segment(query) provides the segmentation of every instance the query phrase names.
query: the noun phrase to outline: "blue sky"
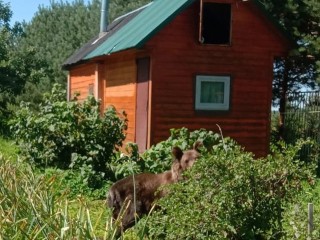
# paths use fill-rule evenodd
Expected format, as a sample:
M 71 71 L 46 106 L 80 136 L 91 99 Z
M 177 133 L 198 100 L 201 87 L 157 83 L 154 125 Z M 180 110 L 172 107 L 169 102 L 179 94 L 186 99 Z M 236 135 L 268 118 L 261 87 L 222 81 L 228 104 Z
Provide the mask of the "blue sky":
M 29 22 L 37 11 L 39 5 L 49 6 L 50 4 L 50 0 L 3 0 L 4 3 L 9 3 L 10 5 L 10 9 L 12 10 L 13 14 L 11 21 L 13 23 L 17 21 L 21 22 L 24 20 L 27 22 Z
M 50 6 L 50 0 L 3 0 L 4 3 L 9 3 L 10 5 L 10 9 L 12 10 L 13 14 L 11 21 L 13 23 L 17 21 L 21 22 L 24 20 L 27 22 L 31 21 L 32 18 L 37 11 L 39 5 L 48 6 Z M 67 0 L 68 2 L 72 2 L 72 0 Z M 60 2 L 60 0 L 56 0 L 56 2 Z M 89 0 L 88 0 L 84 2 L 89 2 Z

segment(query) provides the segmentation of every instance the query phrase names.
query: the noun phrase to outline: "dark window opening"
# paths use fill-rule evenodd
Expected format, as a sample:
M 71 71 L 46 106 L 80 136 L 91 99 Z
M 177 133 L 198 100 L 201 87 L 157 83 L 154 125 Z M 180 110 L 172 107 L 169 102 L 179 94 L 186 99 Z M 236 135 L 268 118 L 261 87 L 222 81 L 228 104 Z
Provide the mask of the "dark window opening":
M 231 14 L 231 4 L 217 3 L 203 3 L 202 24 L 202 36 L 201 41 L 205 44 L 230 44 Z

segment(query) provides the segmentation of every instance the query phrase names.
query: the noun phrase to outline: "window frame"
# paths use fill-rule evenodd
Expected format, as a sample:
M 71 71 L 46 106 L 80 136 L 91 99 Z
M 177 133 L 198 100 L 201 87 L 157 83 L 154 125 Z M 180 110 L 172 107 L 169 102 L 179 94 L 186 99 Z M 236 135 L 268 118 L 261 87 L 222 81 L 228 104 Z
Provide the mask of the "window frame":
M 205 75 L 197 74 L 195 78 L 195 110 L 198 111 L 229 111 L 230 109 L 231 95 L 231 76 L 229 75 Z M 201 103 L 200 98 L 201 100 L 201 83 L 205 81 L 206 82 L 220 82 L 224 83 L 224 98 L 223 103 Z

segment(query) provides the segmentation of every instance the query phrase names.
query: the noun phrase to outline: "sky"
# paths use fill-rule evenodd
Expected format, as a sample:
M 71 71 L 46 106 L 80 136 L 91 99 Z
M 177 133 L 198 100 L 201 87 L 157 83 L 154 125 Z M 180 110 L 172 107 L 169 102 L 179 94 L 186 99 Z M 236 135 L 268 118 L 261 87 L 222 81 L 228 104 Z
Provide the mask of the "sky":
M 10 4 L 10 8 L 13 13 L 11 20 L 12 24 L 13 23 L 17 21 L 21 22 L 24 20 L 27 22 L 29 22 L 37 11 L 39 5 L 49 6 L 50 4 L 50 0 L 3 0 L 4 3 L 8 3 Z
M 31 21 L 31 20 L 34 15 L 38 10 L 38 6 L 41 5 L 46 6 L 50 6 L 50 0 L 3 0 L 4 3 L 8 3 L 10 4 L 10 8 L 13 13 L 11 20 L 11 23 L 17 22 L 15 21 L 21 22 L 24 20 L 27 22 Z M 72 2 L 72 0 L 67 0 L 68 2 Z M 89 0 L 88 1 L 85 2 L 89 2 Z

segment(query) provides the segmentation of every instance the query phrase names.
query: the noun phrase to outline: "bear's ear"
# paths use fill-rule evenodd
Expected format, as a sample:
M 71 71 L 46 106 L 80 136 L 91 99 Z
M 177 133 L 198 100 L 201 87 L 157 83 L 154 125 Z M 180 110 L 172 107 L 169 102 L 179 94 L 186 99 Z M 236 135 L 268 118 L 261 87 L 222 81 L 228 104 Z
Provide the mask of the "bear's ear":
M 193 150 L 195 150 L 200 153 L 200 152 L 199 148 L 203 146 L 203 143 L 200 141 L 196 141 L 193 146 Z
M 173 155 L 175 159 L 176 160 L 180 161 L 183 155 L 183 154 L 182 150 L 178 147 L 173 147 L 172 152 Z

